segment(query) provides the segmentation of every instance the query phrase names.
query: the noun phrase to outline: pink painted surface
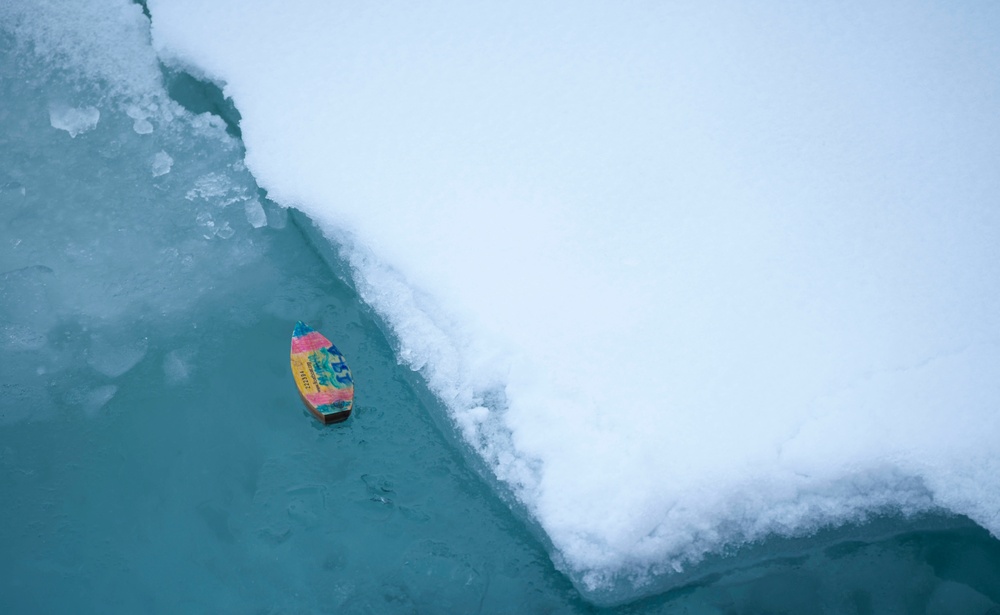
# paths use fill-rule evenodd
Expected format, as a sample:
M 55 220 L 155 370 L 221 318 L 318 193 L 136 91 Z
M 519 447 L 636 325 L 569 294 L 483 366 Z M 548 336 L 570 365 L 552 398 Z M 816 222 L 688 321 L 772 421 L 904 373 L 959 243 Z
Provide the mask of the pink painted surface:
M 324 336 L 317 332 L 313 331 L 304 336 L 296 337 L 292 337 L 292 352 L 295 353 L 309 352 L 330 346 L 331 344 Z
M 335 403 L 334 402 L 351 400 L 353 397 L 353 389 L 334 389 L 330 390 L 315 393 L 307 394 L 305 399 L 317 406 Z

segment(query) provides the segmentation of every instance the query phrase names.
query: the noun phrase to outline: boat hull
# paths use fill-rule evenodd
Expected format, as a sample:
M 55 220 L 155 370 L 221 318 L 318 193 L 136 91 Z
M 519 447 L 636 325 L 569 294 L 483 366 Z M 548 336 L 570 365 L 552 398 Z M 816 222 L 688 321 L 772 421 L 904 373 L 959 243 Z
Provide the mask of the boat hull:
M 352 374 L 342 354 L 327 338 L 301 321 L 296 324 L 291 343 L 291 368 L 300 396 L 308 410 L 324 424 L 338 423 L 347 419 L 353 410 L 354 386 Z

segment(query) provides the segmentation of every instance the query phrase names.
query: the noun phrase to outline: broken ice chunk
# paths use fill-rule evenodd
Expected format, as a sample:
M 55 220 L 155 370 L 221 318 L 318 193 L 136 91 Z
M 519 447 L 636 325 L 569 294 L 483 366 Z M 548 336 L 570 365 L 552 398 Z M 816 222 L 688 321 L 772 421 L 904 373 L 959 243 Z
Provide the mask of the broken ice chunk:
M 133 340 L 123 339 L 114 339 L 110 340 L 105 336 L 95 336 L 92 340 L 88 352 L 87 363 L 97 371 L 107 376 L 114 378 L 122 375 L 130 370 L 143 359 L 147 351 L 148 341 L 145 337 Z
M 268 207 L 265 211 L 268 221 L 268 225 L 273 229 L 284 229 L 287 223 L 288 213 L 287 209 L 268 200 Z
M 180 349 L 171 351 L 165 356 L 163 364 L 163 370 L 168 383 L 174 385 L 182 383 L 188 380 L 194 371 L 194 363 L 195 351 L 189 348 L 187 349 Z
M 137 134 L 149 134 L 153 132 L 153 125 L 148 119 L 150 113 L 156 110 L 156 104 L 150 104 L 146 110 L 137 105 L 131 105 L 126 110 L 127 115 L 134 120 L 133 129 Z
M 90 106 L 80 107 L 72 107 L 62 104 L 54 103 L 49 106 L 50 123 L 53 127 L 68 132 L 72 138 L 95 128 L 100 118 L 100 113 L 98 109 Z
M 133 129 L 136 133 L 141 134 L 149 134 L 153 132 L 153 125 L 146 119 L 142 118 L 134 121 L 133 125 Z
M 216 230 L 216 226 L 212 216 L 210 213 L 203 211 L 196 215 L 196 223 L 205 229 L 203 235 L 206 239 L 210 239 L 215 236 Z
M 111 400 L 119 388 L 115 385 L 104 385 L 96 388 L 92 390 L 72 395 L 70 401 L 76 405 L 81 405 L 86 415 L 92 417 Z
M 162 176 L 170 172 L 173 164 L 173 158 L 164 151 L 161 151 L 154 155 L 152 163 L 152 172 L 154 177 Z
M 245 189 L 234 184 L 228 176 L 216 173 L 209 173 L 198 178 L 193 188 L 186 193 L 187 200 L 203 199 L 221 207 L 225 207 L 233 203 L 246 200 Z
M 267 225 L 268 222 L 266 214 L 262 205 L 258 199 L 253 199 L 245 202 L 244 205 L 246 217 L 250 225 L 254 228 L 260 228 Z

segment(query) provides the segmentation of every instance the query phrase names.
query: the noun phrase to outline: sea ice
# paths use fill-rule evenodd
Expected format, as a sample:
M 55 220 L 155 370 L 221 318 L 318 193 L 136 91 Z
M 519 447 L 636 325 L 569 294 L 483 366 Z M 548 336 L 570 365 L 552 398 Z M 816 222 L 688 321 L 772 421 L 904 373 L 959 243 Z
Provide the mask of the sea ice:
M 164 63 L 197 71 L 223 87 L 238 107 L 247 165 L 272 200 L 308 212 L 351 264 L 354 284 L 396 335 L 399 359 L 423 374 L 473 447 L 551 539 L 555 556 L 587 595 L 616 601 L 656 577 L 684 570 L 708 555 L 775 535 L 800 535 L 887 511 L 910 513 L 942 507 L 999 532 L 997 455 L 1000 366 L 1000 218 L 992 197 L 998 192 L 1000 12 L 818 2 L 791 8 L 760 5 L 739 12 L 717 2 L 644 5 L 485 3 L 415 8 L 404 3 L 352 8 L 305 0 L 288 7 L 242 11 L 238 2 L 150 1 L 154 45 Z
M 74 138 L 80 134 L 93 130 L 98 124 L 100 117 L 100 111 L 96 108 L 91 106 L 73 107 L 64 104 L 54 103 L 49 108 L 50 123 L 52 127 L 68 132 L 70 136 Z
M 194 371 L 194 367 L 193 360 L 195 356 L 195 349 L 178 349 L 170 351 L 164 358 L 163 363 L 163 369 L 166 380 L 168 384 L 175 385 L 181 384 L 188 380 Z
M 148 340 L 144 337 L 135 338 L 127 333 L 110 334 L 108 333 L 92 336 L 87 355 L 87 363 L 96 370 L 108 377 L 115 378 L 125 374 L 144 358 L 148 348 Z
M 267 216 L 265 211 L 259 200 L 255 199 L 251 199 L 246 201 L 244 205 L 247 221 L 254 228 L 260 228 L 268 224 Z
M 164 151 L 161 150 L 153 156 L 152 165 L 152 173 L 155 178 L 169 173 L 174 162 L 172 157 Z
M 267 223 L 269 227 L 280 230 L 286 227 L 288 219 L 288 211 L 286 208 L 267 200 L 267 204 L 265 207 L 265 212 L 267 216 Z
M 18 324 L 8 324 L 0 325 L 0 349 L 7 350 L 21 351 L 28 350 L 40 350 L 45 346 L 46 342 L 45 335 L 30 327 Z
M 149 104 L 149 109 L 144 109 L 137 105 L 130 105 L 126 110 L 127 115 L 134 120 L 133 129 L 137 134 L 149 134 L 153 132 L 154 128 L 148 117 L 157 110 L 157 104 Z
M 226 134 L 222 120 L 192 115 L 168 98 L 148 38 L 148 23 L 137 5 L 112 0 L 104 3 L 0 3 L 0 67 L 5 75 L 28 74 L 39 81 L 0 80 L 3 161 L 0 165 L 0 356 L 0 411 L 4 424 L 50 417 L 61 403 L 95 412 L 113 399 L 134 370 L 143 370 L 152 328 L 139 324 L 142 314 L 155 315 L 148 320 L 162 327 L 213 289 L 217 280 L 254 263 L 262 250 L 237 235 L 246 225 L 243 208 L 224 212 L 225 205 L 258 189 L 246 170 L 239 167 L 240 145 Z M 170 206 L 198 187 L 198 206 L 211 211 L 211 238 L 229 238 L 226 243 L 203 239 L 194 208 Z M 88 182 L 110 170 L 123 188 L 101 199 L 99 208 L 89 203 Z M 203 180 L 222 169 L 226 194 L 212 191 Z M 38 102 L 42 91 L 44 101 L 95 100 L 102 107 L 53 103 Z M 67 142 L 52 126 L 76 136 L 99 125 L 101 130 Z M 136 123 L 156 121 L 158 130 L 137 136 Z M 176 167 L 173 155 L 188 155 L 184 168 Z M 95 29 L 85 36 L 82 24 Z
M 105 385 L 93 389 L 73 393 L 70 397 L 70 403 L 79 406 L 87 416 L 94 417 L 114 396 L 118 390 L 117 385 Z
M 390 328 L 398 360 L 420 371 L 476 453 L 546 536 L 553 558 L 590 599 L 611 603 L 670 586 L 700 559 L 778 534 L 794 536 L 880 514 L 943 510 L 968 516 L 997 533 L 1000 367 L 997 143 L 997 10 L 846 6 L 836 2 L 732 12 L 710 3 L 637 6 L 511 4 L 348 7 L 304 0 L 277 7 L 149 1 L 159 56 L 174 69 L 216 80 L 239 107 L 248 165 L 269 195 L 261 204 L 270 228 L 286 226 L 288 204 L 303 208 L 323 227 L 311 239 Z M 318 532 L 339 514 L 372 522 L 408 516 L 427 526 L 449 517 L 401 487 L 455 472 L 454 454 L 365 429 L 278 435 L 271 407 L 252 416 L 244 434 L 269 434 L 230 460 L 233 416 L 185 405 L 186 385 L 167 401 L 128 385 L 153 371 L 171 384 L 193 383 L 234 411 L 229 383 L 243 377 L 246 357 L 279 354 L 269 335 L 223 335 L 255 319 L 289 320 L 306 311 L 329 315 L 323 275 L 261 259 L 267 239 L 299 233 L 252 233 L 261 196 L 223 119 L 211 114 L 193 115 L 166 98 L 140 5 L 105 1 L 0 3 L 0 23 L 63 71 L 93 80 L 62 85 L 45 100 L 101 100 L 100 132 L 68 143 L 16 80 L 0 80 L 6 123 L 13 118 L 38 141 L 4 143 L 0 199 L 0 315 L 5 325 L 0 422 L 19 434 L 65 405 L 123 418 L 81 471 L 92 482 L 67 481 L 36 509 L 53 510 L 54 528 L 84 540 L 25 570 L 65 570 L 63 581 L 78 579 L 65 553 L 96 552 L 85 530 L 101 519 L 67 524 L 62 512 L 94 509 L 93 483 L 117 495 L 120 480 L 149 485 L 147 470 L 184 492 L 182 499 L 140 489 L 120 505 L 130 519 L 195 517 L 202 534 L 154 533 L 130 524 L 126 544 L 181 543 L 175 571 L 188 563 L 289 557 L 275 572 L 339 563 Z M 526 567 L 502 571 L 467 564 L 454 545 L 424 539 L 398 546 L 398 588 L 337 587 L 334 604 L 435 602 L 428 572 L 455 583 L 461 611 L 472 609 L 502 575 L 520 579 Z M 816 602 L 817 584 L 750 597 L 751 613 Z M 969 588 L 943 586 L 930 603 L 983 606 L 988 584 L 965 579 Z M 358 470 L 359 460 L 404 465 L 414 481 Z M 168 564 L 139 557 L 120 568 L 145 572 L 151 588 Z M 169 150 L 179 160 L 168 176 L 150 182 L 150 161 Z M 93 203 L 88 182 L 109 170 L 117 188 Z M 188 344 L 218 360 L 212 379 L 195 370 Z M 166 425 L 137 420 L 135 401 L 178 419 Z M 253 383 L 240 402 L 274 405 L 273 390 Z M 345 486 L 351 508 L 329 509 L 329 482 Z M 45 151 L 61 181 L 46 181 L 32 160 Z M 252 587 L 231 575 L 193 593 Z M 16 531 L 4 535 L 30 553 L 47 548 Z M 106 335 L 116 321 L 136 326 L 125 340 Z M 281 595 L 304 591 L 306 576 L 291 575 Z M 931 588 L 938 572 L 925 566 L 911 574 Z M 156 132 L 136 137 L 139 118 L 156 121 Z M 26 483 L 18 498 L 49 497 Z M 347 466 L 313 453 L 333 448 Z M 33 582 L 11 567 L 11 586 Z M 259 292 L 246 298 L 235 289 L 256 284 Z M 72 430 L 58 442 L 80 443 Z
M 187 200 L 208 200 L 224 206 L 242 199 L 238 195 L 240 189 L 233 185 L 230 179 L 225 175 L 213 172 L 202 176 L 197 179 L 194 186 L 186 193 Z

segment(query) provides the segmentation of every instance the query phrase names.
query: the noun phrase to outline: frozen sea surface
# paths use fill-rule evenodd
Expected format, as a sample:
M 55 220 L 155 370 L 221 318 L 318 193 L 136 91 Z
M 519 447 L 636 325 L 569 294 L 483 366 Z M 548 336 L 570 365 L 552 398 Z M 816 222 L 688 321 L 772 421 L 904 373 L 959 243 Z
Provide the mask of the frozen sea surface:
M 4 32 L 0 41 L 0 207 L 0 388 L 0 551 L 0 604 L 4 613 L 445 612 L 571 610 L 579 604 L 570 585 L 552 567 L 545 552 L 467 465 L 441 432 L 357 295 L 337 280 L 284 211 L 263 200 L 241 163 L 241 150 L 219 121 L 173 108 L 153 119 L 154 131 L 135 131 L 133 118 L 96 83 L 76 80 L 32 56 Z M 324 429 L 304 411 L 288 372 L 290 328 L 301 317 L 337 339 L 361 383 L 354 417 L 341 429 Z M 103 109 L 97 125 L 74 136 L 49 122 L 48 101 L 61 98 Z M 164 151 L 174 159 L 169 172 L 161 172 Z
M 91 16 L 110 36 L 134 37 L 134 46 L 97 76 L 41 44 L 9 30 L 16 9 L 0 16 L 0 213 L 0 552 L 0 608 L 13 613 L 257 612 L 416 613 L 580 613 L 599 612 L 559 570 L 558 552 L 536 522 L 470 449 L 424 380 L 399 363 L 400 342 L 346 281 L 352 267 L 304 215 L 278 207 L 263 194 L 244 165 L 236 113 L 211 86 L 171 69 L 163 88 L 138 6 L 107 3 Z M 993 613 L 1000 607 L 1000 544 L 983 529 L 960 517 L 886 517 L 793 541 L 769 540 L 711 559 L 663 594 L 654 581 L 645 587 L 652 596 L 608 611 L 627 613 Z M 322 429 L 301 407 L 286 365 L 291 326 L 302 318 L 332 337 L 349 360 L 359 384 L 356 414 L 345 425 Z M 73 22 L 61 23 L 59 5 L 38 3 L 34 16 L 72 43 Z M 82 41 L 89 58 L 101 51 Z
M 402 361 L 422 375 L 470 446 L 552 543 L 553 558 L 593 600 L 616 601 L 681 581 L 708 557 L 776 535 L 793 537 L 886 514 L 955 513 L 1000 533 L 1000 212 L 995 195 L 1000 193 L 1000 10 L 991 5 L 842 1 L 742 4 L 719 0 L 640 3 L 488 1 L 348 5 L 309 0 L 245 8 L 240 1 L 149 0 L 153 45 L 162 61 L 218 83 L 237 106 L 248 168 L 275 201 L 306 211 L 338 249 L 329 262 L 345 262 L 361 297 L 388 326 Z

